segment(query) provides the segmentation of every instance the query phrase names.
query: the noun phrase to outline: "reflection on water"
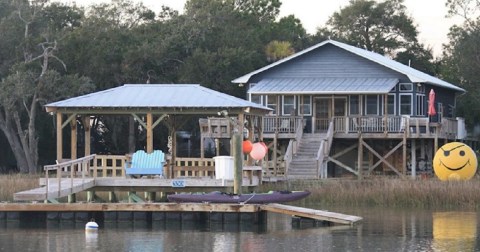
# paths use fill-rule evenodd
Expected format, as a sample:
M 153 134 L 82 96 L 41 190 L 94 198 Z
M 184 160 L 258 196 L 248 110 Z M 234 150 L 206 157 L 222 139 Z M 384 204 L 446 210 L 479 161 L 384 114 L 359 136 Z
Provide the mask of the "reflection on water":
M 475 244 L 477 236 L 477 214 L 474 212 L 435 212 L 433 215 L 433 247 L 434 251 L 475 251 Z
M 291 217 L 277 214 L 269 214 L 267 225 L 255 225 L 248 223 L 226 223 L 216 222 L 206 223 L 167 221 L 160 221 L 151 223 L 141 222 L 100 223 L 100 230 L 92 233 L 85 232 L 83 223 L 51 221 L 44 223 L 27 223 L 0 221 L 0 251 L 169 251 L 328 251 L 480 251 L 477 235 L 478 217 L 476 212 L 437 212 L 418 210 L 413 211 L 375 208 L 349 209 L 328 209 L 337 212 L 361 216 L 365 219 L 361 224 L 352 227 L 347 225 L 319 226 L 306 221 L 292 226 Z

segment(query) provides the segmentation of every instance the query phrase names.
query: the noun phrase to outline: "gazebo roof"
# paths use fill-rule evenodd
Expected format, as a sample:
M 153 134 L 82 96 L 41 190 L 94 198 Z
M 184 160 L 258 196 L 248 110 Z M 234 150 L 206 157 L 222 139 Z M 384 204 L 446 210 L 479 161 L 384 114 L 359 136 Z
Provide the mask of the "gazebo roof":
M 266 114 L 271 110 L 267 107 L 210 89 L 203 87 L 198 84 L 125 84 L 125 85 L 89 94 L 47 104 L 45 107 L 47 112 L 54 112 L 58 111 L 82 114 L 105 114 L 110 113 L 114 114 L 139 113 L 146 112 L 150 113 L 185 114 L 216 114 L 224 109 L 230 114 L 236 114 L 240 113 L 262 115 Z

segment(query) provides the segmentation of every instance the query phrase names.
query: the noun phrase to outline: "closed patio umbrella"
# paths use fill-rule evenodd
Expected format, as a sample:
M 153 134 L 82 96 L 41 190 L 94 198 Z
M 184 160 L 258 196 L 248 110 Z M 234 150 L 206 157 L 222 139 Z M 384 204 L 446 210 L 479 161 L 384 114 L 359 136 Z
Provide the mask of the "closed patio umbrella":
M 428 116 L 434 116 L 436 115 L 435 104 L 435 93 L 433 89 L 431 89 L 429 94 L 428 109 Z

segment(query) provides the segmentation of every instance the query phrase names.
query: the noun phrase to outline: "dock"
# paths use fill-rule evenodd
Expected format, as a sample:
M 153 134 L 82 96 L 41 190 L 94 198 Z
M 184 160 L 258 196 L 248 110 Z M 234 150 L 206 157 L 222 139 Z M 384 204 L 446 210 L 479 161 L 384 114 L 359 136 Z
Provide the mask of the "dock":
M 239 221 L 249 219 L 256 223 L 260 223 L 264 221 L 267 213 L 271 212 L 325 221 L 331 223 L 352 225 L 362 220 L 360 217 L 331 212 L 279 204 L 224 204 L 202 203 L 57 203 L 53 204 L 47 203 L 6 203 L 0 205 L 0 216 L 4 213 L 17 213 L 17 217 L 26 212 L 42 212 L 46 215 L 52 215 L 59 216 L 63 214 L 69 216 L 73 219 L 87 219 L 94 216 L 96 219 L 112 221 L 118 221 L 121 215 L 122 221 L 130 219 L 134 220 L 135 216 L 142 216 L 143 220 L 151 220 L 163 215 L 160 219 L 168 218 L 167 216 L 177 216 L 173 218 L 179 220 L 185 219 L 203 221 L 204 218 L 211 219 L 213 215 L 218 220 L 222 221 L 227 219 Z M 82 218 L 76 217 L 77 213 Z M 124 216 L 130 216 L 128 219 Z M 251 216 L 246 219 L 245 216 Z M 9 216 L 5 214 L 2 216 Z

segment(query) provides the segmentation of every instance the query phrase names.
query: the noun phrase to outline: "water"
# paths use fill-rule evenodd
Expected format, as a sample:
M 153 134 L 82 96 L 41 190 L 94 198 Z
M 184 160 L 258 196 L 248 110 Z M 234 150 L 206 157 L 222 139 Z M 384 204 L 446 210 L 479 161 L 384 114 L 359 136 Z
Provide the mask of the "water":
M 98 232 L 85 232 L 83 223 L 49 221 L 40 223 L 23 223 L 16 221 L 0 221 L 0 251 L 162 251 L 296 251 L 465 251 L 480 251 L 479 239 L 477 233 L 479 219 L 477 212 L 464 212 L 460 211 L 440 212 L 421 210 L 402 210 L 370 208 L 360 209 L 328 209 L 337 212 L 361 216 L 365 219 L 362 223 L 354 226 L 335 225 L 331 226 L 317 226 L 308 221 L 293 225 L 290 216 L 269 213 L 267 225 L 238 224 L 232 223 L 225 224 L 217 223 L 200 225 L 192 222 L 164 222 L 146 223 L 130 222 L 101 224 Z

